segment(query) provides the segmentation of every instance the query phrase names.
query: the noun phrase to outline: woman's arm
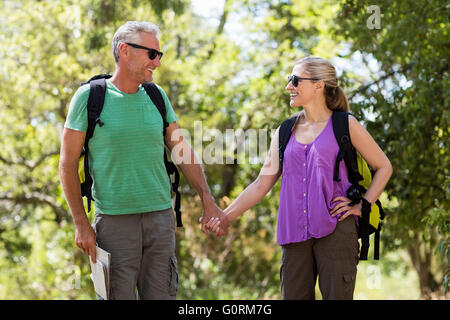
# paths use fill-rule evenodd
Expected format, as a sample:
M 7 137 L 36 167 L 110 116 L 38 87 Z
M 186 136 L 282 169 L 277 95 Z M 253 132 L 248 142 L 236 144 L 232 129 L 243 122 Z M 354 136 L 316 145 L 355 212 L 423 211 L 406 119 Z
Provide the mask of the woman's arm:
M 349 118 L 349 126 L 350 136 L 352 143 L 355 148 L 361 155 L 375 172 L 371 183 L 364 197 L 372 204 L 374 204 L 381 194 L 386 186 L 392 174 L 393 170 L 392 166 L 388 158 L 365 128 L 351 115 Z
M 268 154 L 256 180 L 249 185 L 224 211 L 229 222 L 239 217 L 246 211 L 256 205 L 272 188 L 280 177 L 281 173 L 279 164 L 278 143 L 279 127 L 273 136 Z M 210 230 L 216 233 L 219 231 L 220 223 L 217 219 L 213 219 L 207 225 Z
M 392 166 L 388 158 L 365 128 L 352 116 L 349 116 L 349 131 L 352 144 L 375 172 L 371 183 L 364 197 L 369 203 L 374 204 L 383 191 L 391 176 L 393 171 Z M 352 201 L 345 197 L 337 197 L 331 202 L 340 201 L 342 202 L 338 204 L 329 212 L 333 217 L 343 212 L 347 212 L 339 219 L 341 221 L 351 214 L 359 216 L 361 215 L 361 203 L 352 207 L 347 206 Z

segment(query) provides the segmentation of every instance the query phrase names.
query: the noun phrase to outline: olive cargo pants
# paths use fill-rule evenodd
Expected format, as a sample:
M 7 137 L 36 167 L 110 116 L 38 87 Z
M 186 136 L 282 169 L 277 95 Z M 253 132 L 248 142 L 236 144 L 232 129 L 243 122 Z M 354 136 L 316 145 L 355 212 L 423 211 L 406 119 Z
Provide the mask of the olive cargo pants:
M 335 231 L 331 234 L 325 237 L 317 239 L 313 238 L 303 242 L 288 244 L 282 246 L 282 265 L 280 270 L 281 286 L 282 295 L 283 299 L 304 299 L 311 300 L 315 299 L 315 288 L 317 276 L 319 279 L 319 286 L 323 299 L 344 299 L 349 300 L 353 299 L 357 269 L 359 249 L 358 236 L 356 224 L 352 215 L 337 224 Z

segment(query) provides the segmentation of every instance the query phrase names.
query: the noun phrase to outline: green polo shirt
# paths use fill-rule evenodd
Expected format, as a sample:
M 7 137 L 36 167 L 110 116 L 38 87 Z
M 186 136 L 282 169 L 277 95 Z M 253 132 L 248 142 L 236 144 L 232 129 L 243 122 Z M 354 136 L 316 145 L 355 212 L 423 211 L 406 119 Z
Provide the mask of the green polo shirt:
M 163 122 L 159 112 L 141 85 L 135 94 L 126 94 L 117 89 L 108 79 L 104 105 L 100 118 L 104 124 L 101 128 L 97 125 L 89 142 L 89 155 L 90 173 L 93 179 L 92 193 L 96 212 L 106 214 L 122 214 L 141 213 L 166 209 L 172 207 L 170 183 L 163 160 L 164 142 L 162 134 Z M 84 85 L 78 89 L 71 101 L 65 127 L 70 129 L 87 132 L 87 110 L 86 106 L 89 94 L 89 85 Z M 164 91 L 158 87 L 163 97 L 167 109 L 166 119 L 169 124 L 176 121 L 177 117 Z

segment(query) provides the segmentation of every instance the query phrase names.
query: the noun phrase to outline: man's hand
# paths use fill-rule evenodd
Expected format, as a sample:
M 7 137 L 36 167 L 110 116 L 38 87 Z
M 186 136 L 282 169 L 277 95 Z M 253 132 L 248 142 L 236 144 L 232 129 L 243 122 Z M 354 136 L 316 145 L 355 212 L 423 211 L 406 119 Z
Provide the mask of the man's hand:
M 200 219 L 200 223 L 202 224 L 201 229 L 203 233 L 207 234 L 212 230 L 207 227 L 207 223 L 213 219 L 217 219 L 214 221 L 220 221 L 221 225 L 220 232 L 215 232 L 216 236 L 218 237 L 222 236 L 226 234 L 228 230 L 229 222 L 222 210 L 216 205 L 215 201 L 211 198 L 207 198 L 202 201 L 203 209 L 202 217 Z
M 86 222 L 76 227 L 75 235 L 75 239 L 76 245 L 91 257 L 93 263 L 96 263 L 96 236 L 95 232 L 89 222 Z

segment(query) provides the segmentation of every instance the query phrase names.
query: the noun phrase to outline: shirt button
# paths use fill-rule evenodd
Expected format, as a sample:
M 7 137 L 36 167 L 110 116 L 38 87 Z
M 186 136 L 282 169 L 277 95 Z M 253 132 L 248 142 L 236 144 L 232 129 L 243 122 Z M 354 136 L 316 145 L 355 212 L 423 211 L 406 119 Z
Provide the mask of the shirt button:
M 306 197 L 306 193 L 302 194 L 305 196 L 303 197 Z
M 303 178 L 303 182 L 306 182 L 306 178 Z
M 304 148 L 305 149 L 308 147 L 305 145 Z
M 308 212 L 306 211 L 308 210 L 304 210 L 304 213 Z
M 303 165 L 305 168 L 306 164 L 306 163 L 304 163 Z

